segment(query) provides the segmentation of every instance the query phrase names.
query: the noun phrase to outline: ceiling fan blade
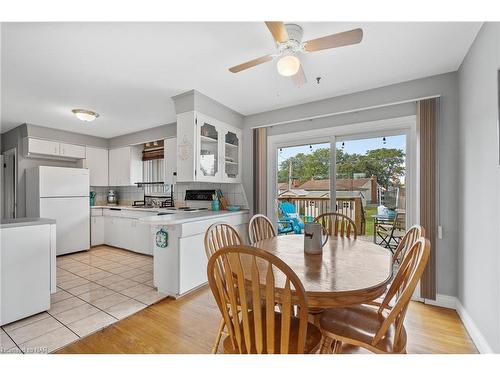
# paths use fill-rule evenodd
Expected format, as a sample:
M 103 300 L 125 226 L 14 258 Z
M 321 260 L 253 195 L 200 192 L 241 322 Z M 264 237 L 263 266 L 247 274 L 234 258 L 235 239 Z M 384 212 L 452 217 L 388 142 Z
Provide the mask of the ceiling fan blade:
M 285 27 L 283 22 L 275 21 L 266 21 L 265 23 L 277 43 L 283 43 L 288 41 L 289 39 L 288 33 Z
M 297 87 L 300 87 L 304 85 L 307 81 L 302 65 L 301 65 L 298 72 L 294 75 L 291 77 L 294 83 Z
M 355 44 L 360 43 L 362 39 L 363 35 L 362 29 L 358 28 L 349 31 L 338 33 L 315 39 L 306 42 L 304 47 L 306 51 L 311 52 L 332 48 Z
M 236 73 L 241 71 L 255 66 L 272 60 L 272 55 L 266 55 L 261 57 L 260 57 L 246 62 L 229 68 L 229 72 Z

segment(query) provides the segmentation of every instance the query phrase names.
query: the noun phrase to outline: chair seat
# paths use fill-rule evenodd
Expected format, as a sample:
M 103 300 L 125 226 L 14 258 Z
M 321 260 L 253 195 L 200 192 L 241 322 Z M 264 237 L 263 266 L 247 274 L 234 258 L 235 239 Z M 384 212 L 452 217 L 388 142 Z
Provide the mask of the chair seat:
M 321 332 L 317 327 L 310 323 L 308 323 L 304 353 L 315 353 L 319 348 L 321 337 Z M 299 319 L 292 316 L 290 326 L 289 353 L 292 354 L 297 354 L 297 346 L 299 327 Z M 275 311 L 275 332 L 274 353 L 280 353 L 281 322 L 281 313 Z M 236 354 L 239 352 L 232 347 L 231 337 L 227 336 L 223 343 L 224 352 L 230 354 Z M 262 312 L 263 320 L 262 326 L 263 334 L 263 353 L 267 355 L 266 340 L 266 336 L 265 311 Z M 252 343 L 255 343 L 255 330 L 254 326 L 253 313 L 249 313 L 249 325 L 252 339 Z M 256 354 L 256 348 L 252 347 L 250 351 L 251 354 Z
M 372 344 L 373 339 L 384 321 L 385 317 L 377 312 L 375 308 L 363 305 L 358 305 L 350 307 L 330 309 L 326 310 L 323 314 L 320 320 L 321 328 L 334 336 L 338 340 L 360 346 L 375 352 L 380 352 L 391 353 L 395 352 L 394 344 L 395 328 L 393 323 L 389 328 L 385 336 L 374 346 Z M 401 341 L 398 346 L 398 352 L 404 351 L 406 344 L 406 333 L 403 326 L 401 336 Z

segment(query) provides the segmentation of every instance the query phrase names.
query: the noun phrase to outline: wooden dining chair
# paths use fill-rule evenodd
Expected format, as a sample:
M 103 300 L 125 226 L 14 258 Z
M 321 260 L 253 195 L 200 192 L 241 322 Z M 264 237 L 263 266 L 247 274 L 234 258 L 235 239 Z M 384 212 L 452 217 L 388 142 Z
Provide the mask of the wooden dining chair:
M 408 229 L 402 238 L 399 242 L 394 252 L 393 257 L 393 264 L 400 264 L 406 253 L 413 245 L 418 239 L 425 236 L 425 231 L 422 226 L 417 224 Z
M 249 223 L 249 238 L 251 245 L 259 241 L 266 239 L 271 238 L 276 236 L 276 231 L 269 218 L 264 215 L 260 214 L 255 214 L 251 219 Z
M 272 354 L 313 353 L 318 350 L 321 339 L 321 331 L 307 320 L 308 314 L 308 304 L 303 285 L 291 268 L 276 256 L 264 250 L 249 246 L 228 246 L 216 252 L 208 261 L 208 279 L 210 287 L 227 327 L 228 335 L 223 344 L 225 353 L 250 354 Z M 222 268 L 216 264 L 223 264 Z
M 405 254 L 400 267 L 380 306 L 375 308 L 371 306 L 362 305 L 326 310 L 320 320 L 320 324 L 324 339 L 320 353 L 342 353 L 344 343 L 349 348 L 356 347 L 363 348 L 375 353 L 406 353 L 407 336 L 403 323 L 410 299 L 418 282 L 424 271 L 430 254 L 430 242 L 424 238 L 419 238 Z M 389 304 L 395 296 L 396 304 L 390 309 Z
M 206 230 L 204 242 L 206 255 L 208 259 L 217 251 L 223 247 L 242 244 L 241 237 L 236 229 L 227 223 L 214 223 Z M 212 354 L 217 353 L 219 345 L 225 326 L 225 322 L 223 317 L 220 322 L 216 338 L 212 350 Z
M 319 223 L 323 226 L 324 230 L 331 236 L 338 237 L 344 237 L 349 238 L 353 237 L 355 240 L 357 237 L 357 229 L 354 221 L 345 215 L 333 212 L 327 212 L 329 213 L 324 213 L 318 216 L 314 219 L 314 222 Z

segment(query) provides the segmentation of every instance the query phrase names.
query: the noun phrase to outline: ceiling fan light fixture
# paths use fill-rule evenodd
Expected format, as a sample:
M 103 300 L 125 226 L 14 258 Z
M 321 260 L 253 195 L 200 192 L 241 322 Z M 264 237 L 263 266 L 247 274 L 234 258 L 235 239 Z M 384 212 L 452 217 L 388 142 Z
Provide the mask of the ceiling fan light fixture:
M 94 121 L 99 115 L 98 113 L 90 110 L 80 109 L 73 109 L 72 112 L 77 118 L 83 121 L 88 122 Z
M 299 71 L 300 67 L 300 60 L 294 55 L 285 55 L 278 60 L 277 65 L 277 69 L 279 74 L 286 77 L 294 76 Z

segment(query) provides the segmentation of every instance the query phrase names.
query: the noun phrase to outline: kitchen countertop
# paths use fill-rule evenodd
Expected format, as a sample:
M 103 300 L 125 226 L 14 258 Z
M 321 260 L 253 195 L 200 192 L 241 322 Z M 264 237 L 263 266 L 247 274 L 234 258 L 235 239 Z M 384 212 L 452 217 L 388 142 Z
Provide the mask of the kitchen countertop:
M 52 224 L 56 224 L 56 220 L 52 219 L 44 218 L 16 218 L 14 219 L 1 219 L 0 224 L 0 229 L 9 228 L 40 225 Z
M 100 205 L 98 206 L 91 206 L 91 209 L 113 209 L 111 208 L 126 210 L 140 211 L 153 212 L 162 212 L 166 210 L 168 210 L 168 208 L 164 208 L 146 207 L 137 207 L 122 205 L 116 205 L 112 206 L 104 205 Z
M 153 225 L 172 225 L 209 219 L 223 217 L 245 214 L 248 214 L 249 210 L 244 209 L 237 211 L 213 211 L 205 210 L 207 211 L 185 212 L 181 211 L 166 215 L 158 216 L 145 217 L 138 219 L 141 221 Z

